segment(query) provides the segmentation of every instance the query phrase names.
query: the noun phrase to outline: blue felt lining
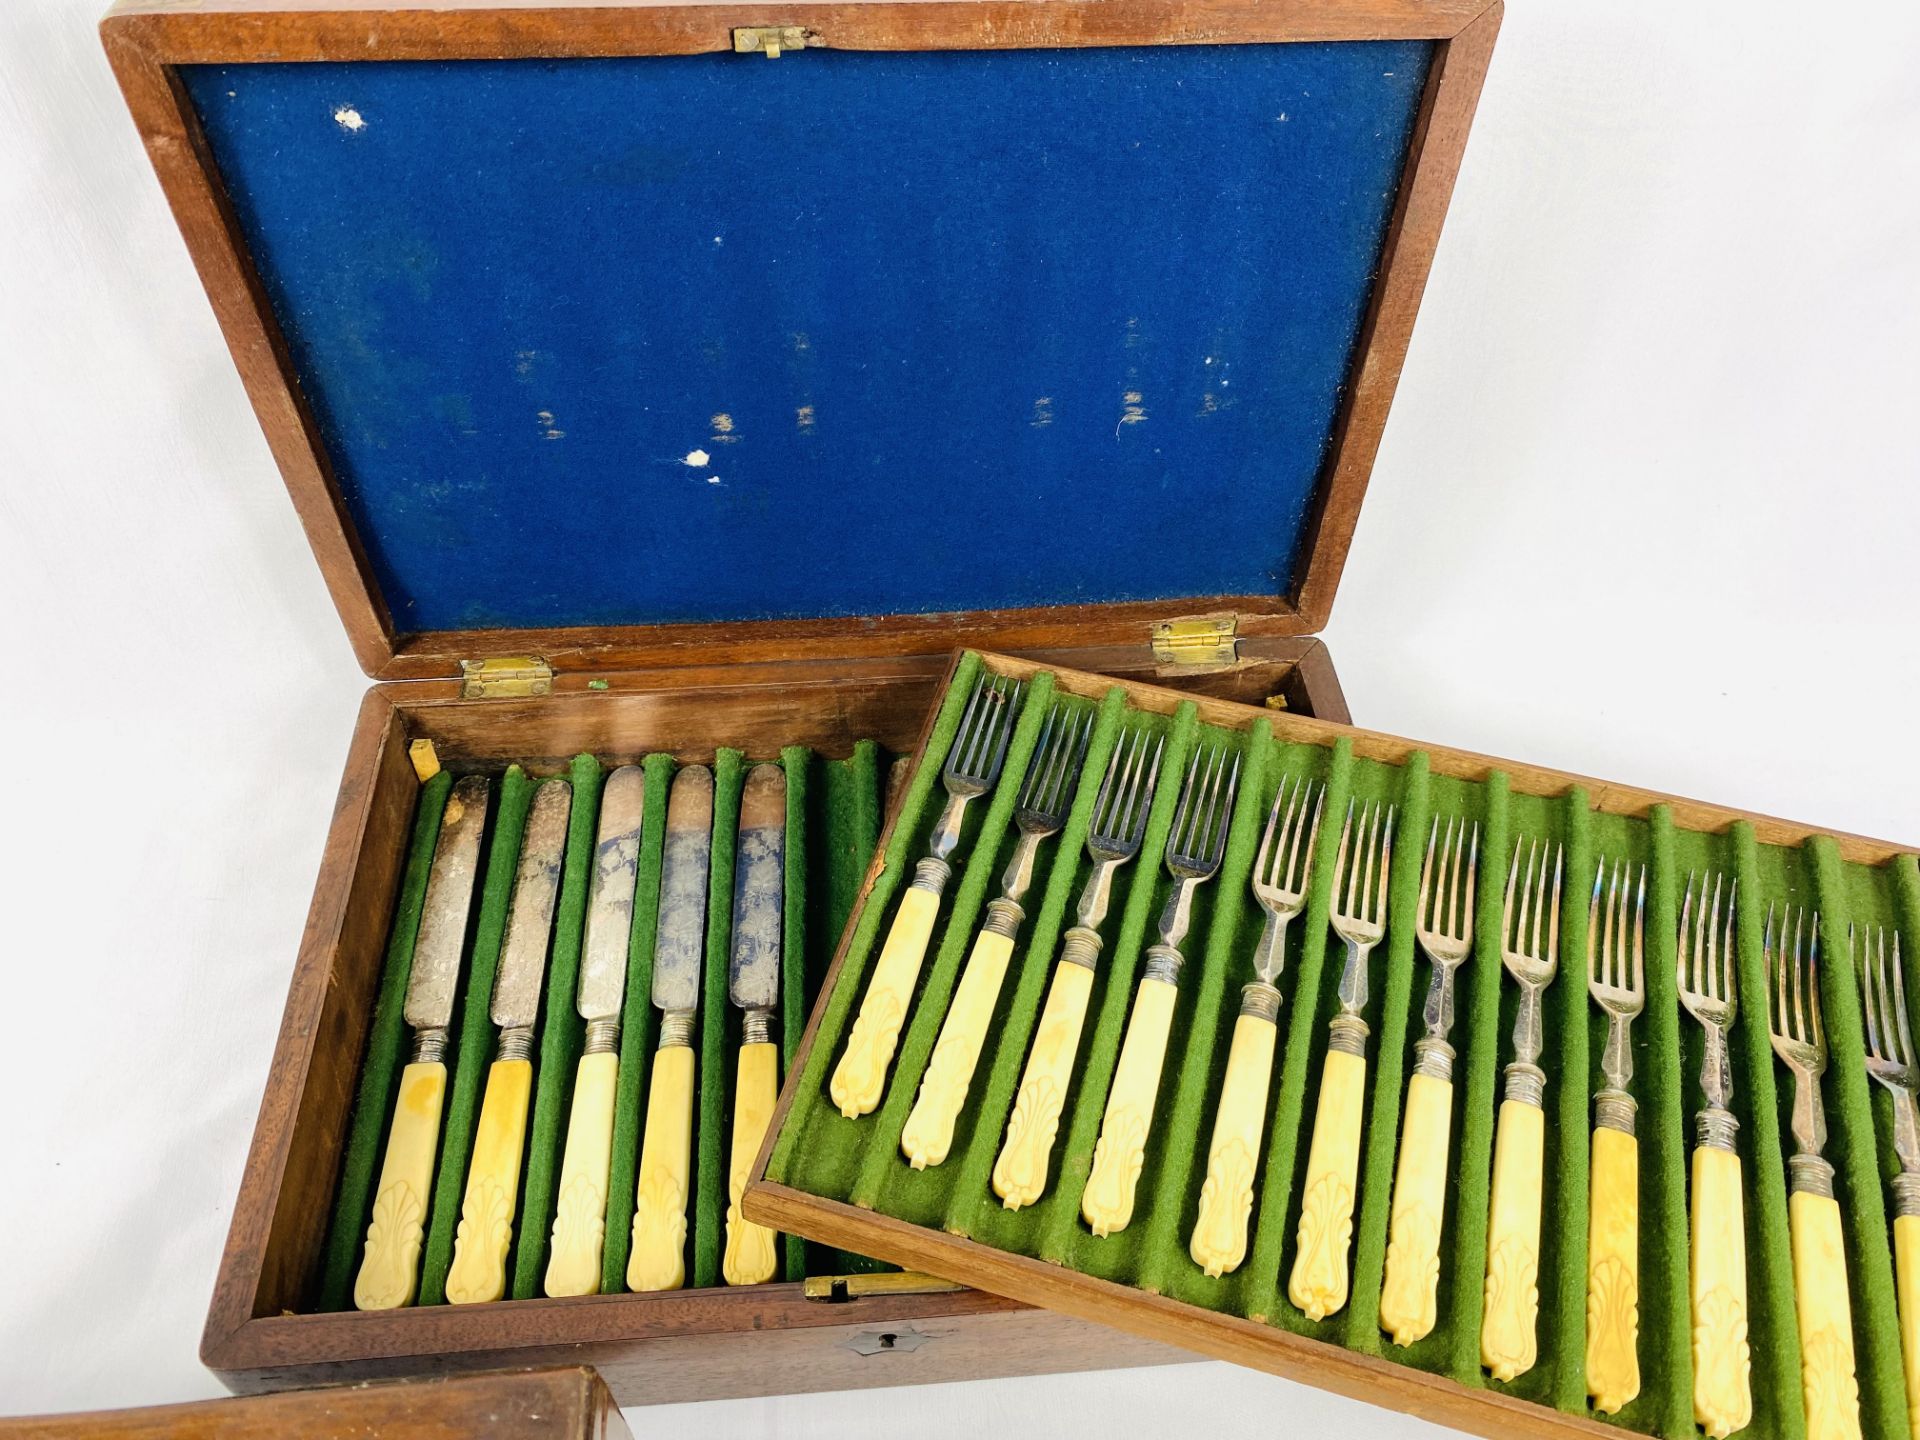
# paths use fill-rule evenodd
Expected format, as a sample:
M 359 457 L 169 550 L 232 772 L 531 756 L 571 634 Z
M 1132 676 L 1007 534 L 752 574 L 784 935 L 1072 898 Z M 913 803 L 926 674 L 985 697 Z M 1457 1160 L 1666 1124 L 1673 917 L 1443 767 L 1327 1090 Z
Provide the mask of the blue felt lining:
M 855 53 L 550 61 L 239 65 L 183 70 L 386 600 L 402 632 L 925 611 L 1286 591 L 1364 309 L 1432 50 L 1425 41 L 968 53 Z

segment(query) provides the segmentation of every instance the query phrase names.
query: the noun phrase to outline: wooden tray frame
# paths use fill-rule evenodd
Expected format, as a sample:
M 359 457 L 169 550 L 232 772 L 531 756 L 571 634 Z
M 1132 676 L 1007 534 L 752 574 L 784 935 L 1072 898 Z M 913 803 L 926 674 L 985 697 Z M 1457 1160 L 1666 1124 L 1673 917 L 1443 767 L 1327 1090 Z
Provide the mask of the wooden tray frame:
M 463 658 L 535 654 L 557 670 L 613 671 L 661 665 L 944 654 L 958 646 L 1018 652 L 1068 645 L 1141 645 L 1152 622 L 1194 613 L 1235 612 L 1242 637 L 1298 636 L 1323 629 L 1334 599 L 1503 12 L 1502 0 L 811 0 L 588 0 L 570 5 L 468 0 L 449 6 L 358 0 L 194 0 L 121 0 L 101 25 L 104 45 L 363 669 L 378 680 L 454 676 Z M 802 26 L 811 45 L 874 51 L 1255 43 L 1311 40 L 1428 39 L 1440 42 L 1419 111 L 1374 290 L 1336 420 L 1329 464 L 1303 533 L 1299 582 L 1295 592 L 864 618 L 401 633 L 382 598 L 207 145 L 175 67 L 197 63 L 674 55 L 731 51 L 734 26 Z
M 851 920 L 823 983 L 742 1200 L 746 1217 L 794 1233 L 1156 1341 L 1261 1370 L 1495 1440 L 1619 1440 L 1619 1427 L 1371 1356 L 1239 1316 L 1227 1315 L 766 1180 L 768 1159 L 794 1101 L 798 1078 L 806 1068 L 828 999 L 837 985 L 854 927 Z M 1434 774 L 1479 781 L 1496 769 L 1508 775 L 1512 794 L 1559 797 L 1578 785 L 1597 813 L 1641 816 L 1656 805 L 1669 805 L 1676 827 L 1714 833 L 1745 820 L 1763 844 L 1797 845 L 1816 835 L 1830 835 L 1846 861 L 1876 865 L 1913 848 L 1784 820 L 1315 719 L 1123 680 L 1134 707 L 1164 716 L 1193 699 L 1203 723 L 1238 729 L 1266 717 L 1277 741 L 1325 744 L 1350 736 L 1356 758 L 1398 765 L 1422 750 Z M 982 655 L 990 671 L 1023 678 L 1048 668 L 1059 690 L 1098 701 L 1117 679 L 990 653 Z M 913 757 L 917 770 L 939 711 L 937 703 L 928 715 Z M 879 873 L 878 856 L 852 914 L 857 918 Z M 879 850 L 883 855 L 892 833 L 891 816 Z

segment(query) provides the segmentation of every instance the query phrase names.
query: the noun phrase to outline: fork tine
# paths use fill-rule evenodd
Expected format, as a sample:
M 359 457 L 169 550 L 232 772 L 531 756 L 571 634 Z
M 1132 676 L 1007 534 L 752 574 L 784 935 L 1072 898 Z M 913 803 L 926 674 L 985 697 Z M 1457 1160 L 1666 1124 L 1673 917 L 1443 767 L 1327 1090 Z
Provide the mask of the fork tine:
M 1137 848 L 1143 839 L 1146 823 L 1151 811 L 1152 800 L 1157 791 L 1158 772 L 1164 757 L 1165 741 L 1164 735 L 1154 747 L 1144 783 L 1132 792 L 1132 816 L 1128 833 L 1132 847 Z
M 1292 893 L 1303 894 L 1312 868 L 1317 848 L 1317 838 L 1321 824 L 1326 794 L 1324 781 L 1318 788 L 1314 801 L 1312 816 L 1307 828 L 1303 852 L 1299 832 L 1296 828 L 1294 843 L 1288 859 L 1288 888 Z
M 1434 854 L 1440 831 L 1440 819 L 1436 814 L 1430 827 L 1429 843 L 1425 852 L 1419 884 L 1419 898 L 1416 908 L 1416 922 L 1423 928 L 1431 929 L 1438 925 L 1437 913 L 1438 903 L 1432 887 Z M 1441 851 L 1443 871 L 1445 864 L 1445 849 Z M 1451 841 L 1452 829 L 1450 821 L 1447 839 Z M 1430 907 L 1436 911 L 1435 917 L 1429 918 Z
M 1644 972 L 1644 946 L 1646 886 L 1647 871 L 1644 863 L 1641 867 L 1635 908 L 1633 946 L 1633 989 L 1636 995 L 1645 996 Z
M 1211 851 L 1211 866 L 1217 868 L 1223 858 L 1226 841 L 1231 827 L 1242 757 L 1236 752 L 1233 759 L 1217 821 L 1214 842 Z
M 1463 909 L 1464 926 L 1452 933 L 1463 936 L 1472 929 L 1475 919 L 1475 906 L 1477 879 L 1477 850 L 1480 828 L 1477 820 L 1472 826 L 1465 876 L 1465 895 Z
M 1689 972 L 1691 949 L 1689 942 L 1689 926 L 1691 922 L 1693 891 L 1693 873 L 1690 872 L 1683 890 L 1683 904 L 1679 919 L 1676 970 L 1680 990 L 1689 994 L 1693 993 Z
M 1587 966 L 1589 985 L 1603 984 L 1606 949 L 1602 941 L 1600 918 L 1600 907 L 1602 879 L 1607 868 L 1603 857 L 1597 867 L 1589 905 Z M 1610 926 L 1612 919 L 1612 907 L 1609 899 L 1605 922 Z
M 1915 1060 L 1908 1018 L 1899 933 L 1897 929 L 1893 933 L 1892 960 L 1892 988 L 1896 1033 L 1899 1049 L 1898 1062 L 1910 1068 L 1914 1066 Z
M 1722 883 L 1723 877 L 1716 873 L 1713 878 L 1713 891 L 1711 919 L 1706 925 L 1705 954 L 1710 986 L 1715 987 L 1714 999 L 1724 1003 L 1727 997 L 1720 970 L 1720 954 L 1718 942 Z M 1703 921 L 1707 921 L 1703 902 Z M 1703 901 L 1705 885 L 1703 878 Z
M 965 707 L 945 764 L 945 770 L 950 775 L 963 773 L 964 754 L 973 732 L 972 727 L 984 702 L 983 697 L 991 686 L 991 677 L 983 676 L 977 680 Z
M 1564 845 L 1555 847 L 1554 866 L 1548 926 L 1548 948 L 1545 956 L 1557 964 L 1558 954 L 1558 940 L 1561 917 L 1562 880 L 1565 854 Z
M 1826 1049 L 1819 984 L 1818 964 L 1819 954 L 1819 919 L 1816 912 L 1813 918 L 1807 963 L 1808 988 L 1810 993 L 1809 1006 L 1812 1021 L 1813 1043 L 1823 1066 L 1825 1061 Z
M 1628 914 L 1632 890 L 1630 869 L 1624 859 L 1617 859 L 1612 883 L 1616 894 L 1617 932 L 1614 917 L 1609 918 L 1610 942 L 1617 933 L 1617 943 L 1610 944 L 1616 985 L 1625 989 L 1628 960 Z
M 1779 942 L 1784 935 L 1785 917 L 1781 917 L 1780 935 L 1776 935 L 1774 906 L 1769 904 L 1763 935 L 1763 946 L 1768 969 L 1771 1011 L 1769 1023 L 1770 1033 L 1783 1034 L 1787 1014 L 1787 995 L 1785 969 L 1781 962 Z
M 1504 892 L 1502 911 L 1502 927 L 1501 942 L 1504 947 L 1513 931 L 1512 925 L 1515 895 L 1519 873 L 1520 854 L 1525 840 L 1516 840 L 1515 847 Z
M 1393 840 L 1397 807 L 1389 804 L 1384 824 L 1384 831 L 1381 852 L 1379 887 L 1375 893 L 1373 919 L 1374 925 L 1384 927 L 1387 902 L 1391 886 L 1390 880 Z
M 1356 867 L 1359 881 L 1358 910 L 1349 913 L 1367 914 L 1370 909 L 1376 854 L 1376 844 L 1381 816 L 1380 809 L 1377 804 L 1370 807 L 1364 847 L 1364 871 L 1357 860 Z
M 1850 935 L 1863 1002 L 1863 1012 L 1869 1056 L 1875 1059 L 1887 1059 L 1881 1040 L 1878 1017 L 1878 978 L 1875 973 L 1871 931 L 1862 931 L 1857 925 Z
M 1433 929 L 1449 936 L 1453 935 L 1458 906 L 1457 898 L 1464 826 L 1457 817 L 1449 817 L 1445 840 L 1442 847 L 1443 867 L 1437 883 L 1434 910 Z
M 1520 911 L 1513 939 L 1514 949 L 1525 949 L 1534 878 L 1535 860 L 1537 853 L 1537 841 L 1529 849 L 1526 872 L 1520 887 Z

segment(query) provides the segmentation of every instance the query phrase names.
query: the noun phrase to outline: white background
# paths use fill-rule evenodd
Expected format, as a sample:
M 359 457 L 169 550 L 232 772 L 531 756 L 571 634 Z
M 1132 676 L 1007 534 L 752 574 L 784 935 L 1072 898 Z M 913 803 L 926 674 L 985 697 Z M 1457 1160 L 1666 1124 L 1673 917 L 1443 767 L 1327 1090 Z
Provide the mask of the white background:
M 1920 841 L 1920 770 L 1912 745 L 1920 699 L 1920 471 L 1914 422 L 1920 375 L 1920 10 L 1856 2 L 1814 19 L 1801 3 L 1521 0 L 1501 39 L 1329 637 L 1356 716 L 1366 725 L 1898 839 Z M 10 763 L 0 857 L 0 1411 L 150 1403 L 215 1393 L 194 1353 L 364 677 L 357 669 L 93 34 L 100 0 L 7 0 L 0 15 L 0 743 Z M 980 1436 L 1014 1423 L 1064 1436 L 1320 1428 L 1405 1437 L 1425 1426 L 1212 1363 L 1157 1371 L 683 1407 L 634 1418 L 667 1434 Z

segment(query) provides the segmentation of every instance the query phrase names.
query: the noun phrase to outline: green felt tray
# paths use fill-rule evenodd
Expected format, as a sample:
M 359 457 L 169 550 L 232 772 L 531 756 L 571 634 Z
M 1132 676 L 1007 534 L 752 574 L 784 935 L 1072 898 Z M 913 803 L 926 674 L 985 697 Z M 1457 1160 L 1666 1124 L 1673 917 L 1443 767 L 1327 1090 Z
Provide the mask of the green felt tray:
M 1758 917 L 1767 901 L 1816 905 L 1831 938 L 1858 920 L 1920 934 L 1920 872 L 1908 853 L 1876 863 L 1846 862 L 1834 838 L 1767 844 L 1746 818 L 1683 829 L 1674 810 L 1698 818 L 1704 807 L 1650 803 L 1637 809 L 1526 767 L 1448 762 L 1414 748 L 1362 744 L 1339 726 L 1274 722 L 1243 706 L 1209 707 L 1226 729 L 1167 692 L 1145 709 L 1126 686 L 1033 672 L 998 787 L 968 813 L 954 872 L 881 1104 L 864 1118 L 841 1116 L 827 1090 L 883 932 L 944 800 L 937 777 L 974 677 L 994 660 L 968 653 L 958 662 L 809 1048 L 764 1180 L 841 1204 L 833 1233 L 856 1232 L 884 1255 L 893 1226 L 861 1228 L 860 1211 L 1308 1337 L 1641 1434 L 1694 1436 L 1688 1290 L 1688 1178 L 1701 1046 L 1699 1027 L 1679 1014 L 1674 973 L 1678 899 L 1688 874 L 1712 867 L 1740 880 L 1739 1014 L 1732 1036 L 1738 1141 L 1745 1172 L 1755 1440 L 1804 1436 L 1786 1206 L 1788 1076 L 1768 1047 Z M 1650 866 L 1646 1011 L 1632 1027 L 1641 1170 L 1640 1395 L 1615 1417 L 1594 1416 L 1584 1386 L 1590 1113 L 1607 1021 L 1585 992 L 1587 903 L 1601 856 Z M 1504 860 L 1521 837 L 1566 845 L 1559 976 L 1544 997 L 1547 1139 L 1537 1365 L 1505 1386 L 1481 1370 L 1479 1348 L 1493 1128 L 1518 992 L 1498 961 Z M 1436 1329 L 1405 1349 L 1380 1333 L 1379 1305 L 1399 1123 L 1430 967 L 1412 942 L 1421 850 L 1433 816 L 1463 816 L 1482 825 L 1475 950 L 1459 977 L 1452 1157 Z M 1400 816 L 1386 941 L 1371 954 L 1366 1121 L 1346 1308 L 1316 1323 L 1287 1299 L 1303 1169 L 1342 951 L 1327 922 L 1338 817 L 1353 797 L 1394 803 Z M 1327 808 L 1308 907 L 1291 929 L 1266 1140 L 1245 1264 L 1211 1279 L 1187 1255 L 1229 1040 L 1262 917 L 1247 888 L 1262 823 L 1284 777 L 1325 781 Z M 1045 1197 L 1018 1212 L 1004 1209 L 989 1182 L 1058 948 L 1089 865 L 1083 850 L 1095 788 L 1123 721 L 1165 733 L 1168 747 L 1140 861 L 1121 869 Z M 1131 1224 L 1098 1239 L 1078 1214 L 1133 992 L 1169 881 L 1160 860 L 1185 760 L 1199 744 L 1232 746 L 1243 774 L 1220 874 L 1197 892 L 1170 1046 Z M 946 1163 L 915 1172 L 898 1145 L 970 945 L 1012 843 L 1014 799 L 1050 703 L 1097 713 L 1075 805 L 1063 834 L 1043 847 L 1024 925 Z M 1865 1434 L 1908 1438 L 1883 1178 L 1897 1172 L 1886 1115 L 1877 1122 L 1863 1066 L 1860 1009 L 1846 945 L 1834 943 L 1821 966 L 1832 1057 L 1823 1088 L 1845 1221 Z
M 783 1056 L 795 1053 L 813 1000 L 879 837 L 883 755 L 872 741 L 861 741 L 848 758 L 826 759 L 801 746 L 774 757 L 787 773 L 788 795 L 781 1027 Z M 538 781 L 513 764 L 496 778 L 449 1052 L 447 1101 L 423 1252 L 418 1304 L 442 1305 L 484 1084 L 496 1039 L 488 1009 L 529 807 Z M 607 770 L 596 758 L 583 754 L 565 770 L 574 798 L 534 1057 L 534 1090 L 508 1276 L 510 1299 L 541 1295 L 571 1089 L 585 1031 L 574 1004 L 599 795 Z M 409 1043 L 402 1007 L 425 892 L 451 778 L 443 772 L 422 787 L 321 1263 L 312 1291 L 314 1310 L 346 1310 L 370 1217 L 373 1188 Z M 720 1284 L 738 1014 L 726 1001 L 736 823 L 748 762 L 738 751 L 722 750 L 715 756 L 716 795 L 703 1004 L 698 1033 L 695 1184 L 688 1235 L 688 1280 L 695 1287 Z M 647 783 L 618 1074 L 602 1290 L 624 1292 L 638 1153 L 658 1018 L 649 997 L 668 786 L 676 767 L 671 756 L 653 755 L 643 761 Z M 880 1265 L 785 1237 L 782 1280 Z

